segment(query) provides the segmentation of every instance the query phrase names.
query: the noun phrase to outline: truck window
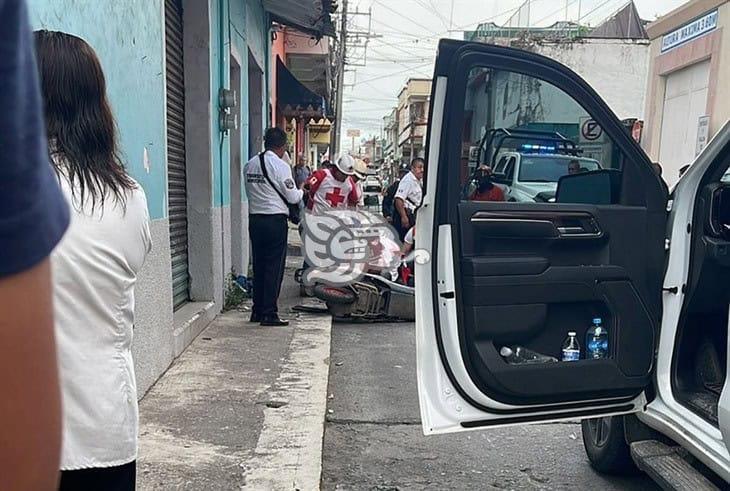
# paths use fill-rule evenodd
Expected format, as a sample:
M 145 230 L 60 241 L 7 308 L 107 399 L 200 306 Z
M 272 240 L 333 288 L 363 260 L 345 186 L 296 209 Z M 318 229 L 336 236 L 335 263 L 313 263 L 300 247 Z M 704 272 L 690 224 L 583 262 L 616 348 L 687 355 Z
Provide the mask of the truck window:
M 594 120 L 589 113 L 568 94 L 549 83 L 531 75 L 485 67 L 476 67 L 471 69 L 464 100 L 464 121 L 462 139 L 464 148 L 476 147 L 480 150 L 477 164 L 492 167 L 498 181 L 520 189 L 509 189 L 518 202 L 544 202 L 555 196 L 560 178 L 570 174 L 569 165 L 572 160 L 579 161 L 578 172 L 588 172 L 603 169 L 621 170 L 624 157 L 620 149 Z M 462 188 L 470 183 L 462 182 Z M 508 157 L 505 152 L 513 154 Z

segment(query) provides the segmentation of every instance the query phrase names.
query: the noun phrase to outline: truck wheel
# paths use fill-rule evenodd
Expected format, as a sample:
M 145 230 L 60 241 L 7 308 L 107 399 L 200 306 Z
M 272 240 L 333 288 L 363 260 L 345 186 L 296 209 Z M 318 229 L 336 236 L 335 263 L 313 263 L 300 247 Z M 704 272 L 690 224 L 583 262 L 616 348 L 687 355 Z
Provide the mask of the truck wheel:
M 616 475 L 630 475 L 639 473 L 638 469 L 631 458 L 629 445 L 626 441 L 624 429 L 624 418 L 619 416 L 581 420 L 581 424 L 584 447 L 592 467 L 600 473 Z
M 314 287 L 314 296 L 328 304 L 347 305 L 354 303 L 356 301 L 357 297 L 355 293 L 349 289 L 343 288 L 339 288 L 321 284 Z

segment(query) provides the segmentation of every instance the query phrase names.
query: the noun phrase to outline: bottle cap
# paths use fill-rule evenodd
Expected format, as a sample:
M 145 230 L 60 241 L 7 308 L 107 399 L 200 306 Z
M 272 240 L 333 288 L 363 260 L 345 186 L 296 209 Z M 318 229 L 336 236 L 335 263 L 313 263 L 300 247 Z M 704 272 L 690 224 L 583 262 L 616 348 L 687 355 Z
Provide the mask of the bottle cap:
M 602 319 L 600 318 L 594 318 L 593 321 L 594 324 L 600 324 L 602 323 Z
M 569 332 L 568 335 L 571 336 L 575 336 L 577 335 L 576 332 Z

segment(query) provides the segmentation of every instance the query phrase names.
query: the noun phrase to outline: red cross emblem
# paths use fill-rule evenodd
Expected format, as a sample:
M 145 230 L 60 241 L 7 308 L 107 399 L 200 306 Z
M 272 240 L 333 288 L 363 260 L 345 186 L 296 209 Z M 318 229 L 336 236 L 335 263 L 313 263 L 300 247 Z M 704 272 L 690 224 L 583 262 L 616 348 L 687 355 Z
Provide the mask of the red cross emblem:
M 335 188 L 333 191 L 325 195 L 325 198 L 330 204 L 333 208 L 337 208 L 339 204 L 343 203 L 345 201 L 346 197 L 340 194 L 341 190 L 340 188 Z

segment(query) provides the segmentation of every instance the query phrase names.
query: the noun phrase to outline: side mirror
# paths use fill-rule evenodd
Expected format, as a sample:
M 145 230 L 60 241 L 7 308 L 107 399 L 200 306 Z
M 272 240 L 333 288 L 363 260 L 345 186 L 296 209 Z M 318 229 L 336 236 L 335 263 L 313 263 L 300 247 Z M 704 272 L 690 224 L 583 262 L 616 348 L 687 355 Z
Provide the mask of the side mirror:
M 619 202 L 620 198 L 621 172 L 614 169 L 606 169 L 590 172 L 564 176 L 559 179 L 555 202 L 558 203 L 604 205 L 615 204 Z

